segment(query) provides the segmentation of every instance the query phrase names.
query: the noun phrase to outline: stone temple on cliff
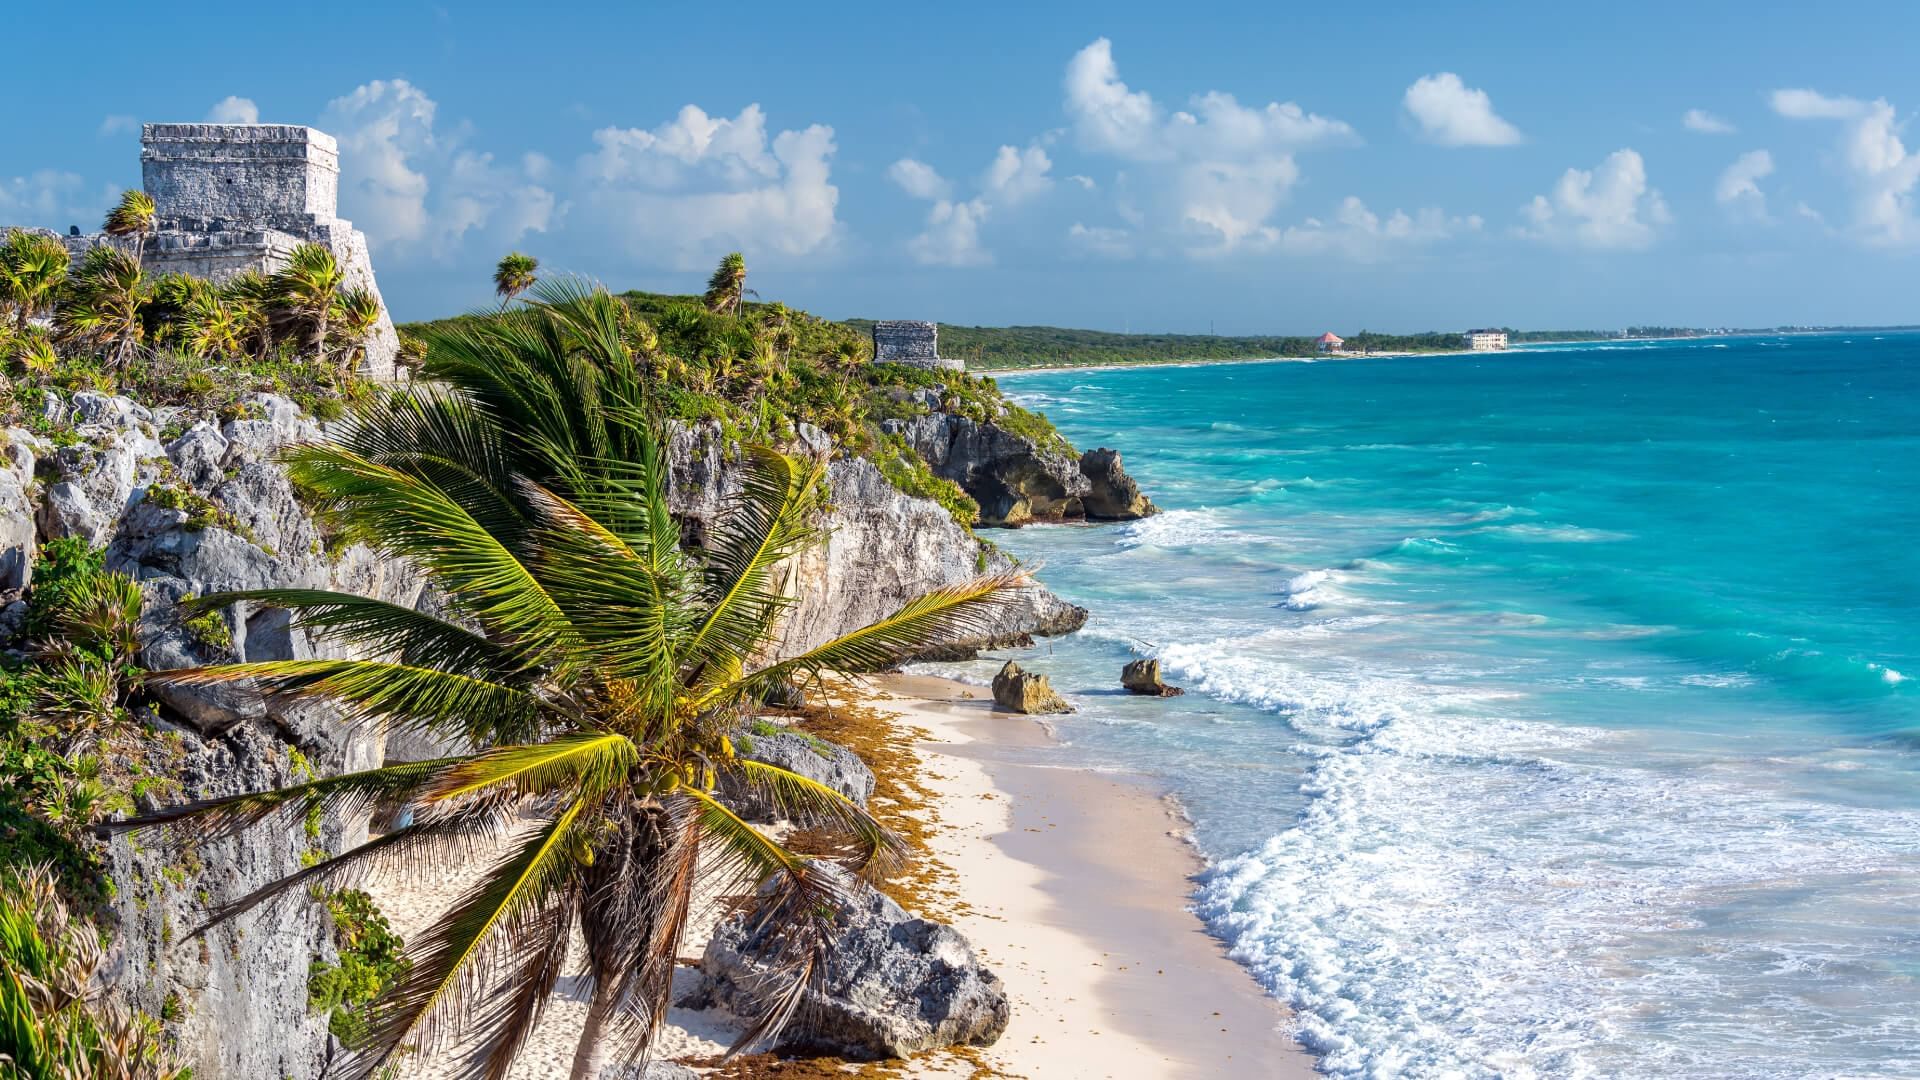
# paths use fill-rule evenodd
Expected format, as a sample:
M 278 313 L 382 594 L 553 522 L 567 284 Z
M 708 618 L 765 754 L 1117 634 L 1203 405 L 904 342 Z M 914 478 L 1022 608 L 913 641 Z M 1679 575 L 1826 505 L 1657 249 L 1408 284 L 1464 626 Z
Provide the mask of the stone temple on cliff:
M 339 167 L 337 143 L 328 133 L 296 125 L 181 123 L 142 126 L 142 185 L 155 204 L 155 232 L 146 240 L 144 262 L 149 273 L 179 272 L 220 280 L 248 271 L 269 273 L 282 267 L 295 246 L 312 241 L 332 250 L 348 286 L 366 289 L 379 298 L 365 236 L 337 214 Z M 392 377 L 399 341 L 382 299 L 382 316 L 367 345 L 364 373 L 377 378 Z M 76 255 L 104 238 L 96 234 L 66 238 Z
M 873 323 L 872 336 L 875 363 L 901 363 L 930 369 L 965 370 L 964 360 L 939 357 L 937 341 L 937 325 L 932 322 L 886 320 Z

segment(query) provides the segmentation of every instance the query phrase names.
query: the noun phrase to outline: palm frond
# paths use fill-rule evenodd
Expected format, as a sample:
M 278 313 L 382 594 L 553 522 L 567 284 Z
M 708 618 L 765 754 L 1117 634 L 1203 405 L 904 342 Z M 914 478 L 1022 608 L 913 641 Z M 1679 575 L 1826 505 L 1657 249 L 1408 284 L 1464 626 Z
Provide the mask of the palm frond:
M 439 774 L 420 797 L 427 802 L 453 801 L 482 792 L 509 790 L 520 796 L 540 795 L 559 788 L 582 789 L 606 789 L 623 780 L 640 758 L 640 751 L 627 736 L 615 733 L 588 733 L 561 737 L 538 745 L 503 746 L 477 753 Z
M 803 827 L 824 826 L 840 830 L 860 842 L 860 853 L 848 866 L 871 876 L 885 876 L 897 870 L 907 855 L 907 846 L 900 836 L 877 821 L 864 809 L 834 789 L 789 770 L 758 761 L 739 759 L 727 768 L 735 769 L 748 786 L 769 796 L 780 815 Z
M 565 715 L 539 696 L 523 689 L 478 677 L 405 664 L 354 660 L 325 659 L 256 662 L 148 673 L 145 680 L 153 684 L 204 685 L 254 683 L 265 697 L 291 700 L 324 699 L 344 707 L 351 722 L 384 721 L 390 729 L 428 731 L 445 735 L 458 735 L 482 745 L 498 742 L 529 742 L 539 737 L 547 727 L 564 721 Z
M 194 825 L 193 837 L 227 837 L 237 834 L 279 812 L 294 818 L 316 810 L 346 816 L 375 806 L 396 807 L 403 804 L 439 772 L 458 762 L 460 758 L 446 758 L 399 764 L 295 784 L 278 789 L 197 801 L 102 825 L 109 831 L 129 831 L 156 827 Z
M 257 589 L 205 595 L 182 604 L 189 611 L 209 611 L 240 602 L 293 610 L 297 626 L 320 637 L 367 650 L 372 655 L 391 655 L 401 665 L 433 668 L 452 673 L 479 675 L 492 681 L 517 682 L 527 671 L 514 651 L 478 633 L 422 611 L 358 595 L 315 589 Z
M 792 603 L 773 586 L 774 569 L 816 536 L 811 522 L 824 469 L 816 464 L 806 469 L 787 456 L 765 448 L 750 448 L 747 453 L 741 490 L 727 502 L 710 541 L 707 577 L 707 613 L 684 650 L 684 662 L 702 668 L 716 658 L 748 656 L 763 643 L 779 614 Z

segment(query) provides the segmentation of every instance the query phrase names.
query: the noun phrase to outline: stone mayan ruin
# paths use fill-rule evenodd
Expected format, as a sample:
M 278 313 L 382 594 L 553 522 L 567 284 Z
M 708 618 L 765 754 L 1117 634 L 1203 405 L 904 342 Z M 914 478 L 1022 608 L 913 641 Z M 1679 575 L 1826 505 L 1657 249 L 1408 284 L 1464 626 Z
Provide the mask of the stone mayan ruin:
M 875 362 L 907 364 L 925 368 L 964 370 L 963 360 L 939 357 L 936 324 L 931 322 L 896 320 L 875 322 L 872 332 Z
M 299 125 L 145 124 L 142 133 L 142 181 L 156 208 L 155 232 L 145 242 L 144 265 L 150 274 L 177 272 L 221 280 L 246 271 L 271 272 L 281 267 L 294 247 L 305 242 L 319 243 L 334 252 L 348 286 L 364 288 L 379 296 L 365 236 L 336 214 L 339 171 L 337 143 L 331 135 Z M 391 378 L 399 341 L 382 302 L 383 315 L 367 345 L 364 373 L 377 378 Z M 89 246 L 106 241 L 103 234 L 66 236 L 77 257 Z

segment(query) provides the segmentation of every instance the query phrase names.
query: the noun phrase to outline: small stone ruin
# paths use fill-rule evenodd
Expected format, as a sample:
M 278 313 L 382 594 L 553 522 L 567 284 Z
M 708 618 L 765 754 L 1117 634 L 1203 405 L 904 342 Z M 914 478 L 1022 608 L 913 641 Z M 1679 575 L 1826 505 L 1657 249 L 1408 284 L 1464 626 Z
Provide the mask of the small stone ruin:
M 937 341 L 937 325 L 932 322 L 897 320 L 885 320 L 874 323 L 872 333 L 875 363 L 898 363 L 933 369 L 964 370 L 964 360 L 939 357 Z

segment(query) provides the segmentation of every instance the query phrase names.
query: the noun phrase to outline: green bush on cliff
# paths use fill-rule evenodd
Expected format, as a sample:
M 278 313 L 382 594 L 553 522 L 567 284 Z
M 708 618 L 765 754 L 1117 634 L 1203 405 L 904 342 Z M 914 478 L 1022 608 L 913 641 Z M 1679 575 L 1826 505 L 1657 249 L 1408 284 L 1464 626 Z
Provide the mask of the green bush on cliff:
M 329 1031 L 343 1042 L 351 1044 L 368 1032 L 367 1007 L 410 970 L 410 963 L 403 954 L 404 945 L 368 893 L 353 888 L 332 892 L 327 901 L 339 954 L 338 963 L 315 962 L 309 977 L 309 1009 L 329 1014 Z

